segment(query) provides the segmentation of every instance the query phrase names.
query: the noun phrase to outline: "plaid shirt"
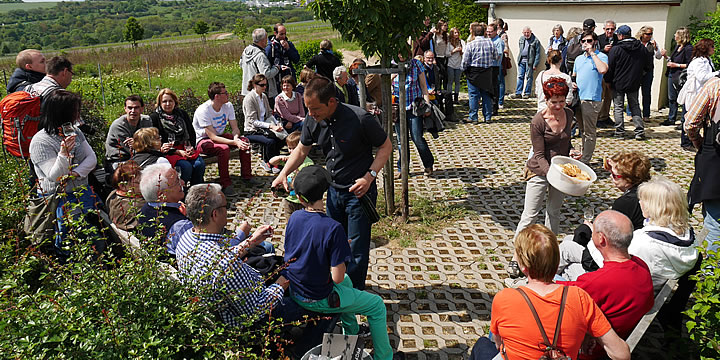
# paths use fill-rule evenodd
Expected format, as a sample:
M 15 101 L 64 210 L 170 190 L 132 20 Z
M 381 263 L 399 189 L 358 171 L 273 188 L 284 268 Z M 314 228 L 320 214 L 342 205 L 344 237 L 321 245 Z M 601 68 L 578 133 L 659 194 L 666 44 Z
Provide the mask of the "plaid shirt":
M 718 103 L 720 100 L 720 78 L 714 77 L 705 83 L 703 87 L 691 102 L 688 111 L 685 116 L 685 130 L 688 137 L 696 148 L 700 150 L 702 143 L 702 138 L 699 133 L 707 114 L 711 118 L 716 115 Z
M 424 66 L 418 59 L 412 59 L 407 70 L 405 83 L 406 91 L 405 105 L 406 110 L 411 110 L 412 103 L 417 98 L 423 96 L 422 90 L 419 81 L 420 74 L 424 74 Z M 399 81 L 397 76 L 393 81 L 393 95 L 399 96 Z
M 462 69 L 466 71 L 468 67 L 488 68 L 493 66 L 493 61 L 497 59 L 499 55 L 496 48 L 491 39 L 484 37 L 476 37 L 473 41 L 467 44 L 465 50 L 464 48 L 462 63 Z
M 205 303 L 215 307 L 223 321 L 234 326 L 238 326 L 243 319 L 237 317 L 246 317 L 261 316 L 281 299 L 284 293 L 282 286 L 275 284 L 265 287 L 263 278 L 257 271 L 242 261 L 239 257 L 240 247 L 230 247 L 226 238 L 220 234 L 197 233 L 190 230 L 181 237 L 176 250 L 176 257 L 179 268 L 179 278 L 185 283 L 190 283 L 201 289 L 210 288 L 213 292 L 208 298 L 204 299 Z

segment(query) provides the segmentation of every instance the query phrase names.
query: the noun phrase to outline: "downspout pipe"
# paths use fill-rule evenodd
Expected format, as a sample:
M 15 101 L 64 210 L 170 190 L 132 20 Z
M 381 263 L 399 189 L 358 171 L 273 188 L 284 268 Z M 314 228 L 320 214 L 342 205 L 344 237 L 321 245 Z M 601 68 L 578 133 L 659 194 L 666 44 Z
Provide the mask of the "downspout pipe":
M 497 19 L 496 15 L 495 14 L 495 3 L 490 3 L 489 6 L 489 12 L 488 10 L 489 15 L 493 20 Z

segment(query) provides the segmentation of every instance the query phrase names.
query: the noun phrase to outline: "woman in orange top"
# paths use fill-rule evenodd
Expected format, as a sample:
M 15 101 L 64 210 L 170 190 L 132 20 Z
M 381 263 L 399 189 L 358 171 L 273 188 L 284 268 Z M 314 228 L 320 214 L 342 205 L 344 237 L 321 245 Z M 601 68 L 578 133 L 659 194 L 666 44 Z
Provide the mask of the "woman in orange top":
M 559 249 L 557 239 L 553 232 L 541 224 L 533 224 L 521 231 L 515 239 L 515 256 L 523 273 L 528 276 L 528 285 L 520 287 L 527 295 L 536 310 L 550 343 L 553 342 L 564 286 L 554 283 L 553 279 L 559 263 Z M 530 308 L 518 289 L 504 289 L 495 296 L 492 306 L 490 331 L 495 342 L 495 349 L 489 347 L 490 339 L 482 337 L 472 350 L 471 359 L 491 359 L 498 355 L 498 350 L 502 359 L 539 359 L 544 351 L 543 338 Z M 572 359 L 576 359 L 586 334 L 590 335 L 603 345 L 610 359 L 630 359 L 629 347 L 615 332 L 600 309 L 586 291 L 574 286 L 569 286 L 561 325 L 556 348 Z

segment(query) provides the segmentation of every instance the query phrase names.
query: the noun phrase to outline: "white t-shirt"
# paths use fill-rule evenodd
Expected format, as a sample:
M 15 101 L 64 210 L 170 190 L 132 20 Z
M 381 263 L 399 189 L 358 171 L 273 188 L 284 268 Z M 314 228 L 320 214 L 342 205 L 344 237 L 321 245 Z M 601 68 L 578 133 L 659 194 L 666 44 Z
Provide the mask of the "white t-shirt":
M 212 101 L 208 100 L 197 108 L 194 114 L 193 121 L 193 126 L 196 133 L 196 140 L 197 142 L 208 137 L 204 129 L 208 126 L 212 126 L 217 134 L 223 134 L 228 124 L 228 121 L 235 120 L 235 113 L 233 105 L 230 102 L 223 104 L 219 112 L 215 111 L 212 106 Z

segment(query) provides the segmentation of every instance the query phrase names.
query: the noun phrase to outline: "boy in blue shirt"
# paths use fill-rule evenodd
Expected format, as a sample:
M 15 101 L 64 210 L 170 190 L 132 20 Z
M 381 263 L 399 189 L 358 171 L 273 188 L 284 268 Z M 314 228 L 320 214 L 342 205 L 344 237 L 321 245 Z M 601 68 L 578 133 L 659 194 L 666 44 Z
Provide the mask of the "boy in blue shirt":
M 380 296 L 353 288 L 352 282 L 346 274 L 346 263 L 352 259 L 351 251 L 347 236 L 341 224 L 326 215 L 323 196 L 332 182 L 330 173 L 321 166 L 314 165 L 306 167 L 299 172 L 294 181 L 294 189 L 304 209 L 293 213 L 286 228 L 285 245 L 285 261 L 289 264 L 285 276 L 290 282 L 290 297 L 305 309 L 320 313 L 340 313 L 345 334 L 358 334 L 359 328 L 355 315 L 359 314 L 367 316 L 374 347 L 374 359 L 389 360 L 394 358 L 387 333 L 386 308 Z M 398 353 L 399 357 L 403 358 L 402 353 Z

